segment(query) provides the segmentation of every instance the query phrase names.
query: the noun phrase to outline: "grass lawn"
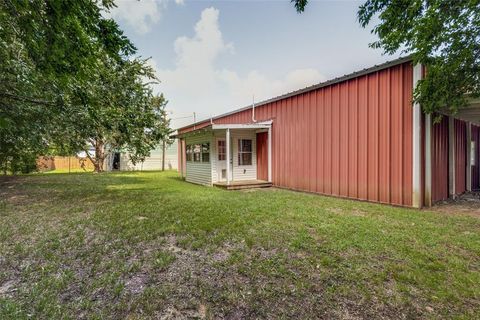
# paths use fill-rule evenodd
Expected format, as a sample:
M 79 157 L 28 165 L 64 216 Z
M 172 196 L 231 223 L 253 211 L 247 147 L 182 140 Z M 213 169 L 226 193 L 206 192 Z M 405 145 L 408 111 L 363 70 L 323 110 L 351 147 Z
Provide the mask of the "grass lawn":
M 480 318 L 480 218 L 468 215 L 421 211 L 359 202 L 275 189 L 248 191 L 230 191 L 193 185 L 180 180 L 176 173 L 137 173 L 93 174 L 89 173 L 36 175 L 0 180 L 0 318 L 162 318 L 343 318 Z

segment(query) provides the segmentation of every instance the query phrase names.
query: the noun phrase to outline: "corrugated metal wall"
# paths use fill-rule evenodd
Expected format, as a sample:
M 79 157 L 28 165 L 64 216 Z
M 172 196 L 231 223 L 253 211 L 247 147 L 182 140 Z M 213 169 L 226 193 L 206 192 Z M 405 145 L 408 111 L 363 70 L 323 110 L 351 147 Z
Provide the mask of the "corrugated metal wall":
M 440 123 L 434 123 L 432 129 L 432 202 L 448 199 L 449 195 L 449 185 L 448 181 L 449 165 L 449 143 L 448 139 L 449 135 L 448 117 L 442 116 Z
M 475 190 L 480 189 L 480 126 L 476 126 L 472 125 L 472 139 L 475 143 L 475 162 L 472 167 L 472 189 Z
M 460 194 L 466 192 L 466 148 L 467 144 L 466 133 L 466 122 L 459 120 L 455 119 L 455 126 L 454 124 L 455 132 L 455 192 L 456 194 Z
M 294 189 L 379 202 L 410 206 L 412 202 L 412 65 L 408 62 L 302 94 L 263 105 L 256 109 L 256 120 L 273 120 L 272 132 L 272 172 L 274 185 Z M 215 120 L 215 123 L 251 123 L 251 110 L 245 110 Z M 208 121 L 195 127 L 208 126 Z

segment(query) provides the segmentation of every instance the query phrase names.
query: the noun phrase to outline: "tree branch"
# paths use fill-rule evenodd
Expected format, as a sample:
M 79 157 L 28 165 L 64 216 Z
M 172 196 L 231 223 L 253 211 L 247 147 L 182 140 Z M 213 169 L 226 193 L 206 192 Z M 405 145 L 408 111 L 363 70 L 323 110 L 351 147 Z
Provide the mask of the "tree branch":
M 27 102 L 40 105 L 49 106 L 55 106 L 55 104 L 51 102 L 43 100 L 39 100 L 32 98 L 27 97 L 19 96 L 13 94 L 2 92 L 1 94 L 0 92 L 0 96 L 13 99 L 14 100 L 18 101 Z

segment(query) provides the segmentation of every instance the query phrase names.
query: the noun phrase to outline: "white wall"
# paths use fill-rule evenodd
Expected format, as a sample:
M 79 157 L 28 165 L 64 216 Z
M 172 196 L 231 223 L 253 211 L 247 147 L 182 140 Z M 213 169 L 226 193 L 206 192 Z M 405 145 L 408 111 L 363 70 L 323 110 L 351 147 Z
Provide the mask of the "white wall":
M 196 162 L 186 161 L 186 175 L 185 177 L 186 181 L 199 184 L 208 185 L 212 185 L 212 158 L 214 155 L 210 149 L 210 162 L 206 163 L 202 162 Z M 213 135 L 210 131 L 205 133 L 186 137 L 186 145 L 193 144 L 210 143 L 211 150 L 213 145 Z
M 257 174 L 256 170 L 257 166 L 256 161 L 256 132 L 253 130 L 230 130 L 231 139 L 231 143 L 233 162 L 233 181 L 250 180 L 257 180 Z M 238 166 L 238 139 L 252 139 L 252 165 L 248 166 Z M 217 138 L 225 138 L 225 130 L 215 132 L 213 140 L 213 145 L 211 153 L 212 162 L 212 182 L 218 182 L 217 162 Z
M 162 146 L 160 143 L 155 149 L 151 151 L 150 156 L 145 158 L 144 162 L 139 162 L 134 165 L 129 159 L 128 154 L 124 153 L 121 154 L 120 169 L 122 171 L 139 171 L 158 170 L 162 170 Z M 178 167 L 178 140 L 175 140 L 174 143 L 166 148 L 165 157 L 165 170 L 176 170 Z M 109 161 L 113 161 L 113 158 Z

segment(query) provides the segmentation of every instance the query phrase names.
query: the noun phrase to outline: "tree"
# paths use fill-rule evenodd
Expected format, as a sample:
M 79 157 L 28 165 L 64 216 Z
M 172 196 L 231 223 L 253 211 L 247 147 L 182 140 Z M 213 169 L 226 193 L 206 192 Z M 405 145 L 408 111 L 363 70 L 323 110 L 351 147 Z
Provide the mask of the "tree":
M 154 79 L 153 70 L 142 60 L 136 59 L 119 64 L 108 60 L 100 64 L 95 77 L 90 80 L 75 96 L 68 111 L 71 119 L 66 126 L 66 136 L 72 139 L 66 143 L 78 150 L 84 150 L 94 165 L 96 173 L 104 170 L 104 163 L 107 153 L 115 151 L 124 151 L 128 153 L 132 162 L 142 161 L 158 143 L 168 129 L 168 123 L 162 113 L 166 102 L 163 96 L 153 96 L 151 89 L 145 79 Z M 95 155 L 90 155 L 88 151 L 92 145 L 95 150 Z
M 104 149 L 103 139 L 112 144 L 112 148 L 118 145 L 133 150 L 133 158 L 145 156 L 151 146 L 149 133 L 159 130 L 152 118 L 152 108 L 147 107 L 153 95 L 144 80 L 153 78 L 152 70 L 146 66 L 146 61 L 134 58 L 136 49 L 114 20 L 105 18 L 102 12 L 110 10 L 114 5 L 113 0 L 50 0 L 16 1 L 7 0 L 0 2 L 0 166 L 7 171 L 12 171 L 14 159 L 25 159 L 26 153 L 34 156 L 57 150 L 74 153 L 85 148 L 86 142 L 93 137 L 98 137 L 99 151 Z M 97 135 L 92 134 L 96 128 Z
M 367 0 L 358 10 L 358 19 L 362 27 L 366 27 L 373 21 L 379 21 L 371 31 L 378 36 L 378 40 L 369 46 L 383 49 L 385 53 L 390 54 L 400 51 L 405 54 L 411 54 L 414 62 L 426 65 L 428 70 L 425 79 L 420 81 L 414 93 L 415 100 L 419 102 L 425 112 L 430 113 L 447 107 L 454 113 L 460 108 L 466 105 L 469 98 L 476 98 L 480 96 L 480 0 L 415 0 L 403 1 L 381 0 Z M 298 12 L 304 12 L 307 0 L 293 0 Z

